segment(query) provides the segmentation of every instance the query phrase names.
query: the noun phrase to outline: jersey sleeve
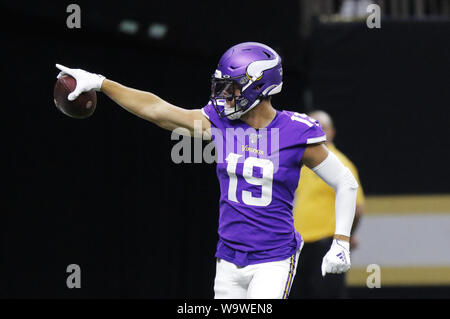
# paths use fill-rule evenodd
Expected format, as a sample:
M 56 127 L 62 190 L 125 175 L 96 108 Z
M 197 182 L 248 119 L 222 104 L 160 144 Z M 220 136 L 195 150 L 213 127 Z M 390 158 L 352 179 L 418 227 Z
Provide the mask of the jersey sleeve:
M 209 101 L 209 103 L 201 109 L 202 114 L 210 121 L 213 126 L 219 128 L 223 126 L 222 119 L 220 118 L 219 117 L 211 101 Z
M 316 120 L 303 114 L 295 113 L 294 116 L 296 122 L 299 122 L 298 131 L 299 129 L 299 140 L 300 144 L 305 144 L 307 145 L 312 144 L 321 143 L 326 141 L 326 135 L 322 129 L 320 123 Z
M 300 137 L 300 143 L 308 145 L 311 144 L 321 143 L 326 141 L 326 135 L 323 131 L 319 124 L 319 126 L 314 125 L 303 132 Z
M 290 133 L 288 138 L 291 139 L 293 144 L 306 145 L 312 144 L 321 143 L 326 141 L 326 135 L 323 130 L 319 122 L 303 113 L 289 111 L 283 110 L 284 120 L 284 125 L 287 126 Z

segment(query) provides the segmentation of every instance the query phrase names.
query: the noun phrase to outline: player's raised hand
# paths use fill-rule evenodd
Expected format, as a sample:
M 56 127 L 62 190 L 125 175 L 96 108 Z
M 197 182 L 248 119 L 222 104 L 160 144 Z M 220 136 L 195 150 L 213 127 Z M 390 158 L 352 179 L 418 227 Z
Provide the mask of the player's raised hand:
M 56 67 L 61 71 L 56 78 L 62 77 L 60 76 L 67 74 L 71 76 L 76 80 L 77 84 L 75 90 L 68 95 L 68 100 L 71 101 L 75 100 L 81 93 L 92 90 L 93 89 L 97 91 L 101 89 L 102 84 L 105 77 L 101 75 L 87 72 L 87 71 L 80 69 L 72 69 L 56 63 Z
M 324 257 L 323 259 L 321 268 L 322 272 L 322 276 L 326 276 L 326 273 L 341 273 L 345 272 L 349 270 L 351 265 L 350 256 L 349 246 L 349 242 L 342 240 L 334 239 L 330 249 Z

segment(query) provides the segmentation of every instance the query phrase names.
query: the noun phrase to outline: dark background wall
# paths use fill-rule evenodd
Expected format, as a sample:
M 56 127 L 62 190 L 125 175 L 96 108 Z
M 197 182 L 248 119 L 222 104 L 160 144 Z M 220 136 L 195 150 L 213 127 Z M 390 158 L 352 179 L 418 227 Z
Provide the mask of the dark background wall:
M 155 93 L 174 104 L 189 108 L 200 108 L 208 101 L 209 79 L 222 52 L 232 45 L 244 41 L 261 41 L 275 48 L 283 56 L 285 80 L 283 93 L 273 99 L 275 107 L 305 112 L 315 106 L 330 111 L 339 130 L 336 142 L 360 167 L 362 183 L 368 194 L 450 192 L 449 185 L 442 177 L 442 169 L 449 160 L 448 144 L 449 122 L 449 24 L 386 22 L 381 30 L 368 30 L 361 24 L 315 25 L 310 39 L 300 39 L 297 2 L 293 1 L 280 6 L 272 2 L 243 2 L 239 7 L 172 1 L 122 6 L 100 2 L 78 2 L 82 10 L 82 28 L 70 30 L 65 26 L 67 2 L 43 2 L 38 6 L 10 2 L 3 9 L 2 51 L 7 55 L 2 60 L 2 92 L 3 124 L 4 196 L 1 220 L 0 295 L 11 297 L 101 297 L 208 298 L 213 296 L 219 189 L 213 164 L 174 164 L 169 156 L 175 141 L 170 141 L 170 134 L 128 113 L 99 93 L 98 109 L 92 117 L 81 121 L 68 118 L 54 108 L 52 94 L 57 72 L 55 62 L 99 73 L 126 85 Z M 167 23 L 169 27 L 167 38 L 152 41 L 143 30 L 135 36 L 120 34 L 116 26 L 121 18 L 133 18 L 145 25 L 155 21 Z M 66 266 L 77 263 L 82 269 L 82 289 L 67 289 Z M 312 90 L 314 105 L 304 103 L 303 95 L 306 89 Z
M 443 21 L 391 21 L 384 18 L 381 29 L 368 29 L 364 23 L 345 23 L 315 24 L 308 48 L 309 60 L 309 79 L 314 98 L 314 106 L 327 109 L 335 120 L 338 130 L 336 143 L 357 163 L 363 177 L 362 183 L 369 194 L 449 193 L 450 185 L 444 177 L 450 175 L 445 167 L 450 162 L 450 126 L 450 93 L 448 79 L 450 72 L 450 23 Z

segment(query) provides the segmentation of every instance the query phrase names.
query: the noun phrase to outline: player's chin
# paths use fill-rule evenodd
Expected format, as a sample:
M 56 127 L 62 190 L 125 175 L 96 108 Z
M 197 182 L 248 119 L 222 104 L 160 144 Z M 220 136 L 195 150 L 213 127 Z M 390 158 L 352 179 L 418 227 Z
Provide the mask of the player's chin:
M 227 101 L 224 106 L 225 109 L 234 109 L 235 105 L 234 99 L 231 101 Z

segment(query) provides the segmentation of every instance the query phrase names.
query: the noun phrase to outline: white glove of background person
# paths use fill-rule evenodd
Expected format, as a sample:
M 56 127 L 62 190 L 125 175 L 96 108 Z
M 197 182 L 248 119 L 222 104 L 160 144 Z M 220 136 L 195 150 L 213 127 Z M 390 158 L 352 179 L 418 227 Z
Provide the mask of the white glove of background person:
M 62 71 L 58 74 L 57 79 L 66 74 L 71 76 L 76 79 L 77 84 L 75 90 L 68 95 L 68 100 L 71 101 L 75 100 L 81 93 L 92 90 L 93 89 L 97 91 L 101 89 L 102 84 L 105 77 L 101 75 L 87 72 L 87 71 L 80 69 L 71 69 L 59 64 L 56 64 L 56 67 Z
M 345 272 L 349 270 L 351 265 L 350 258 L 349 246 L 349 242 L 343 240 L 333 239 L 333 241 L 330 250 L 326 254 L 323 259 L 321 268 L 322 272 L 322 276 L 324 276 L 328 273 L 340 273 Z

